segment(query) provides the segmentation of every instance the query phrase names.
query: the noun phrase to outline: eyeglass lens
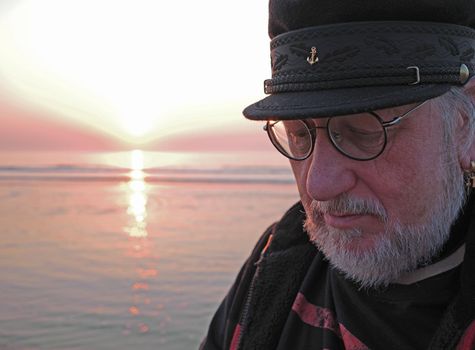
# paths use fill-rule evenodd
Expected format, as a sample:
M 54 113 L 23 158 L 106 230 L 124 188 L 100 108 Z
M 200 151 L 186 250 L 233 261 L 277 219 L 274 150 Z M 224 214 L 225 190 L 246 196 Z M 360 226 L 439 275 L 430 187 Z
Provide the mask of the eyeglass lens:
M 284 155 L 293 159 L 304 159 L 308 157 L 312 151 L 313 142 L 311 132 L 304 122 L 300 120 L 294 120 L 290 121 L 279 121 L 269 125 L 269 137 L 276 148 Z
M 375 115 L 368 113 L 363 113 L 358 115 L 335 117 L 328 119 L 326 128 L 329 137 L 333 145 L 342 153 L 352 158 L 362 160 L 369 160 L 379 155 L 384 149 L 386 142 L 386 135 L 385 130 L 379 118 Z M 281 153 L 290 158 L 300 160 L 307 158 L 313 150 L 313 145 L 312 134 L 309 128 L 305 122 L 301 120 L 294 120 L 290 121 L 279 121 L 268 125 L 268 130 L 270 138 L 274 145 Z

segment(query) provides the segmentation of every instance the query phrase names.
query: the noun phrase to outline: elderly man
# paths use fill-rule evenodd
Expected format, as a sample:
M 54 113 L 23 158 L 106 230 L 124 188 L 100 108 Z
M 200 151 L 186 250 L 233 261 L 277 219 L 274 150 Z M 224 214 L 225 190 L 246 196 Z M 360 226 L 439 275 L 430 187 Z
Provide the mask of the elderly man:
M 301 200 L 262 236 L 213 319 L 201 349 L 475 349 L 475 207 L 470 193 L 475 181 L 475 78 L 475 0 L 414 1 L 271 0 L 269 26 L 271 41 L 272 77 L 263 84 L 268 97 L 246 108 L 243 113 L 249 119 L 266 121 L 265 130 L 276 149 L 290 160 Z

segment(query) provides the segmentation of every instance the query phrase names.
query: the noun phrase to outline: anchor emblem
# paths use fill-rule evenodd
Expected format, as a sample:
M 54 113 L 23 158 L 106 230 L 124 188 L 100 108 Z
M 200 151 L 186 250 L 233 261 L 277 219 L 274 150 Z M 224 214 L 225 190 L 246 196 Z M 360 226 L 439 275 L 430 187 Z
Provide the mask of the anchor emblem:
M 317 55 L 317 51 L 316 47 L 312 47 L 310 53 L 310 57 L 307 57 L 307 62 L 311 65 L 312 65 L 318 62 L 319 60 Z

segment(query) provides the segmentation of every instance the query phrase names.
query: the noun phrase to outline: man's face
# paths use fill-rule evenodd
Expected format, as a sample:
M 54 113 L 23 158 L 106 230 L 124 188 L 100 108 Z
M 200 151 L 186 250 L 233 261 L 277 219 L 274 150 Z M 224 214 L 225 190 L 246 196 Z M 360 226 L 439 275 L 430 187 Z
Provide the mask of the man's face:
M 325 132 L 318 131 L 314 151 L 310 157 L 302 161 L 290 161 L 307 215 L 306 228 L 312 241 L 319 247 L 334 266 L 364 286 L 381 286 L 394 281 L 403 273 L 414 269 L 420 264 L 428 261 L 441 247 L 448 237 L 451 225 L 458 213 L 464 197 L 462 172 L 453 142 L 449 145 L 444 139 L 444 123 L 435 102 L 428 102 L 396 126 L 388 129 L 388 142 L 384 151 L 378 158 L 368 161 L 355 161 L 341 154 L 332 146 Z M 387 121 L 409 110 L 413 106 L 409 105 L 378 111 L 383 120 Z M 324 125 L 325 119 L 316 119 L 311 122 L 319 126 Z

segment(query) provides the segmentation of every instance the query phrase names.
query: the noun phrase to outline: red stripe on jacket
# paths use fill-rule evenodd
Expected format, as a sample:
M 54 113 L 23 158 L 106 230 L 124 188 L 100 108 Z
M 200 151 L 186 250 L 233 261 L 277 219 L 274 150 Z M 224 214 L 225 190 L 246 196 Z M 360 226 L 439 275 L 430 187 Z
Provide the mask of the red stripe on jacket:
M 471 350 L 475 349 L 475 321 L 472 321 L 472 322 L 466 330 L 457 346 L 456 350 Z
M 333 311 L 329 309 L 315 305 L 309 302 L 302 293 L 298 293 L 293 305 L 292 309 L 304 323 L 314 327 L 330 330 L 343 340 L 346 350 L 368 350 L 369 348 L 364 344 L 349 331 L 347 329 L 343 324 L 339 324 Z

